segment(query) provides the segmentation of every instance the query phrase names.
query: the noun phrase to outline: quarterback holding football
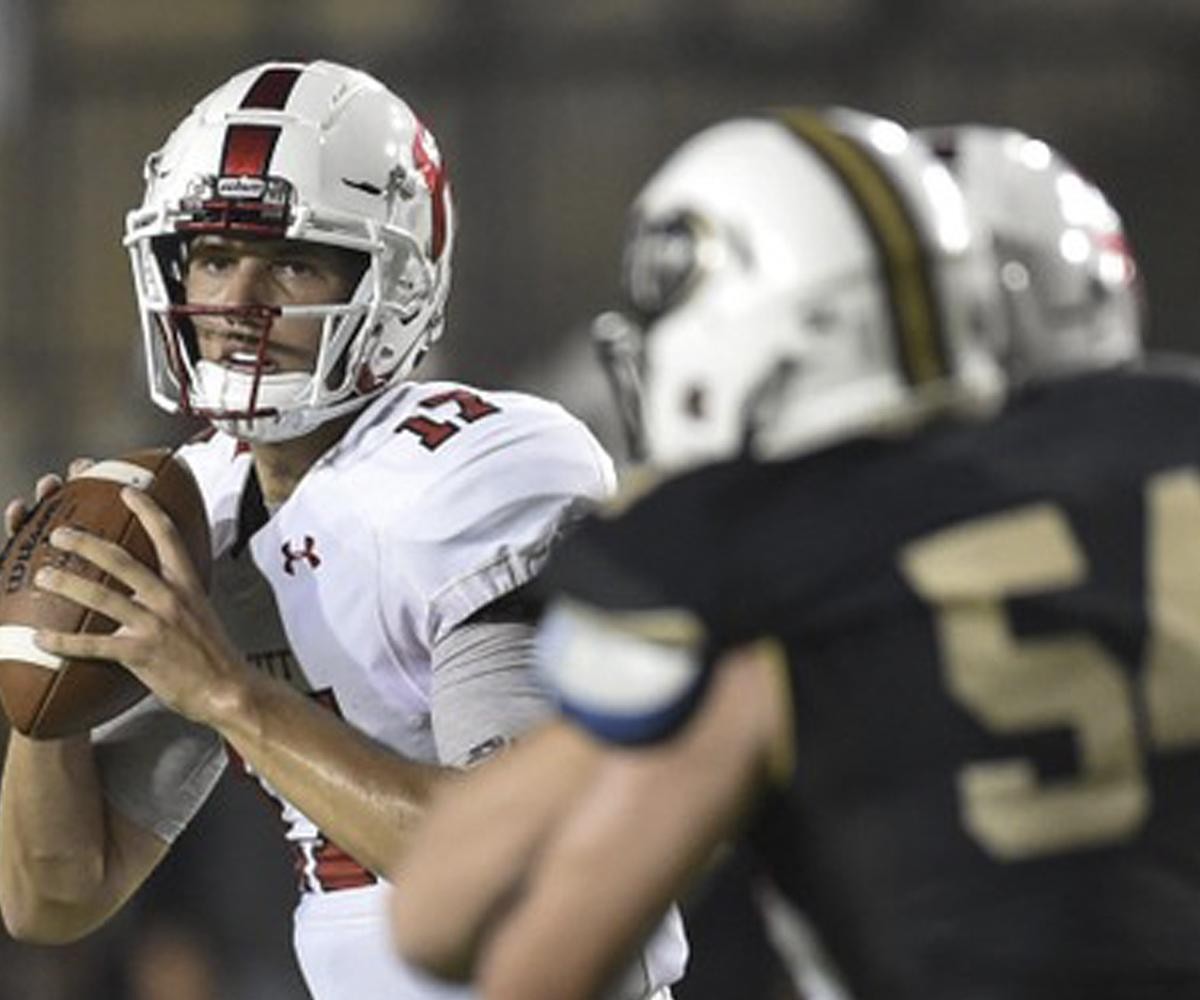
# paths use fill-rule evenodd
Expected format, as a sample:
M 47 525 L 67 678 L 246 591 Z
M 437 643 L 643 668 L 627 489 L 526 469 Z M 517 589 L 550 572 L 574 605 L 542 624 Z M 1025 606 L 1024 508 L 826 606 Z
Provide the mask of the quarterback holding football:
M 326 62 L 267 64 L 242 72 L 204 98 L 146 163 L 146 197 L 128 216 L 126 231 L 153 401 L 165 409 L 207 419 L 212 431 L 178 451 L 200 486 L 212 536 L 211 598 L 169 518 L 140 490 L 123 496 L 153 541 L 161 570 L 154 572 L 112 543 L 85 532 L 54 531 L 51 544 L 106 571 L 122 591 L 62 570 L 42 571 L 37 584 L 117 622 L 112 635 L 39 633 L 36 643 L 49 655 L 114 659 L 134 673 L 153 695 L 90 734 L 36 742 L 14 734 L 8 749 L 0 807 L 0 908 L 15 937 L 45 942 L 73 940 L 103 923 L 136 891 L 205 800 L 228 761 L 237 758 L 278 802 L 301 883 L 294 928 L 297 957 L 314 998 L 365 1000 L 461 995 L 412 972 L 392 952 L 386 930 L 386 868 L 402 853 L 434 789 L 545 717 L 548 703 L 530 670 L 533 625 L 524 592 L 566 522 L 613 489 L 612 462 L 585 427 L 557 405 L 519 393 L 411 379 L 417 364 L 443 331 L 457 221 L 446 169 L 434 137 L 404 101 L 362 71 Z M 680 975 L 686 952 L 677 919 L 665 923 L 619 994 L 631 1000 L 655 994 Z

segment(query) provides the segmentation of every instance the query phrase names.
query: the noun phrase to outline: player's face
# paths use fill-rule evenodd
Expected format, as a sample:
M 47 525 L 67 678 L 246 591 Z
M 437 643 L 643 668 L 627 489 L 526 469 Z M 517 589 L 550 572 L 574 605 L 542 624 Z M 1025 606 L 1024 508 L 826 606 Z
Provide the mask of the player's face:
M 231 307 L 275 307 L 317 305 L 342 302 L 348 300 L 361 269 L 354 254 L 331 247 L 298 241 L 263 239 L 241 239 L 215 235 L 197 236 L 190 249 L 185 284 L 188 305 Z M 226 315 L 195 315 L 194 320 L 202 358 L 232 366 L 254 367 L 263 334 L 269 337 L 263 373 L 312 370 L 320 338 L 321 320 L 316 317 L 285 317 L 234 311 Z

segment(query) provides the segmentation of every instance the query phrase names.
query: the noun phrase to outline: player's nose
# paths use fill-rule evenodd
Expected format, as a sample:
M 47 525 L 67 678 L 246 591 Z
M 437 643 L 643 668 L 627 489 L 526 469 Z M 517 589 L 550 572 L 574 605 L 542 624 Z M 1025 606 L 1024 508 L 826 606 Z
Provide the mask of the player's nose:
M 270 295 L 269 268 L 261 258 L 247 255 L 239 258 L 233 266 L 229 268 L 221 287 L 221 304 L 234 306 L 253 305 L 271 305 Z

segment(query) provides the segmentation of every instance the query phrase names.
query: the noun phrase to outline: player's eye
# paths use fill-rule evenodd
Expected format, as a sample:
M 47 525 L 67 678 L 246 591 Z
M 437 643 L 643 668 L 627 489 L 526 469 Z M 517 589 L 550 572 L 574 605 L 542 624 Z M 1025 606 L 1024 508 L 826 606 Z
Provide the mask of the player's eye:
M 213 249 L 204 249 L 192 254 L 189 260 L 189 269 L 201 271 L 210 274 L 220 273 L 229 269 L 236 263 L 236 257 L 229 252 Z
M 297 257 L 295 258 L 278 258 L 273 263 L 273 267 L 279 271 L 292 274 L 299 275 L 309 274 L 313 273 L 316 269 L 312 262 L 302 258 Z

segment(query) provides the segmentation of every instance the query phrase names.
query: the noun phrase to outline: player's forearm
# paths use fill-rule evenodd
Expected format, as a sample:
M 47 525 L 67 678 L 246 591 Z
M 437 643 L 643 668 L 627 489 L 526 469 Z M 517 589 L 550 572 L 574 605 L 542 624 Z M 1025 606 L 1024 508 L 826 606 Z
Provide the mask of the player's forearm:
M 473 972 L 477 951 L 493 922 L 502 918 L 543 842 L 587 780 L 596 758 L 594 745 L 579 731 L 560 722 L 544 727 L 441 793 L 409 852 L 393 872 L 399 888 L 393 900 L 394 927 L 397 945 L 407 959 L 446 980 L 467 979 Z
M 255 673 L 239 689 L 235 699 L 213 724 L 257 774 L 306 815 L 327 836 L 368 869 L 381 874 L 404 852 L 437 784 L 455 772 L 439 766 L 409 760 L 355 730 L 333 714 L 285 684 Z
M 582 1000 L 599 995 L 666 909 L 732 830 L 763 782 L 780 709 L 773 664 L 751 650 L 730 655 L 717 666 L 704 702 L 687 726 L 670 741 L 644 750 L 609 752 L 596 764 L 594 776 L 540 854 L 538 865 L 521 899 L 487 941 L 477 980 L 487 1000 Z M 539 962 L 554 955 L 553 986 L 538 977 Z
M 0 796 L 0 905 L 6 926 L 14 936 L 46 941 L 71 939 L 91 929 L 93 912 L 104 882 L 106 849 L 103 800 L 88 739 L 83 737 L 51 741 L 32 741 L 13 732 L 10 737 Z
M 686 812 L 667 828 L 655 825 L 654 803 L 663 790 L 646 788 L 646 794 L 631 797 L 620 784 L 602 781 L 589 789 L 543 851 L 536 873 L 510 913 L 494 927 L 481 948 L 476 980 L 486 1000 L 588 1000 L 603 994 L 684 886 L 697 856 L 710 849 L 710 831 L 692 828 Z M 544 976 L 546 957 L 553 956 L 554 977 Z M 638 822 L 643 815 L 650 819 L 644 827 Z

